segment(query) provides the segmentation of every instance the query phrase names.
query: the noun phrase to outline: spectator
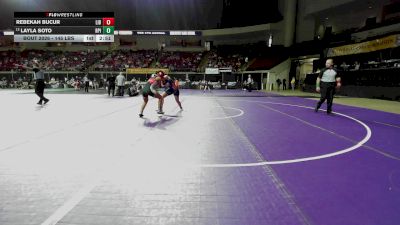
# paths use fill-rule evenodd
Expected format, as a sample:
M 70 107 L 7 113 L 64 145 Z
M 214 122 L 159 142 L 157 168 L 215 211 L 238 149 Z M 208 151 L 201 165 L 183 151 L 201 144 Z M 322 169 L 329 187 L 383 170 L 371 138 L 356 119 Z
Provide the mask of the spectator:
M 295 84 L 296 80 L 295 77 L 292 77 L 292 79 L 290 83 L 291 83 L 291 86 L 293 92 L 295 88 Z
M 280 91 L 280 87 L 282 83 L 282 81 L 278 78 L 276 81 L 278 89 L 276 90 Z
M 115 89 L 115 83 L 116 77 L 113 75 L 111 75 L 111 76 L 107 78 L 108 88 L 108 95 L 109 97 L 111 92 L 113 98 L 114 95 Z M 112 89 L 112 93 L 111 91 Z
M 251 74 L 249 74 L 247 80 L 246 85 L 248 92 L 251 92 L 252 91 L 254 82 L 251 76 Z
M 359 70 L 360 68 L 360 63 L 357 61 L 355 61 L 354 70 Z
M 343 61 L 343 62 L 340 67 L 341 67 L 343 71 L 349 70 L 348 69 L 349 66 L 346 64 L 346 62 Z
M 87 74 L 84 76 L 83 82 L 84 80 L 85 89 L 84 89 L 87 94 L 89 91 L 89 85 L 90 81 Z
M 77 92 L 80 88 L 80 78 L 79 80 L 78 76 L 76 76 L 74 82 L 74 87 Z
M 282 85 L 283 83 L 283 90 L 284 90 L 288 89 L 286 87 L 286 79 L 284 77 L 283 81 Z
M 204 88 L 203 92 L 205 93 L 208 88 L 209 93 L 210 92 L 211 92 L 210 86 L 210 82 L 205 80 L 203 81 L 204 83 Z
M 116 80 L 118 88 L 118 96 L 122 96 L 123 98 L 124 94 L 125 78 L 125 77 L 122 73 L 121 71 L 118 76 L 117 75 Z
M 96 90 L 98 89 L 99 85 L 96 78 L 93 78 L 93 89 Z

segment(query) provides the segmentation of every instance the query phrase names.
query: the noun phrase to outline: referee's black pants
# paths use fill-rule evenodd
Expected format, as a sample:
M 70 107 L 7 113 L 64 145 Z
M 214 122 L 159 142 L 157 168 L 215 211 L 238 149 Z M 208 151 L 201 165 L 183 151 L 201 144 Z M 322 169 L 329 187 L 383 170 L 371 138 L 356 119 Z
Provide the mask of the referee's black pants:
M 317 104 L 317 109 L 319 109 L 323 103 L 327 100 L 327 112 L 332 112 L 332 107 L 334 95 L 335 94 L 336 82 L 322 82 L 321 80 L 320 85 L 320 90 L 321 96 L 320 100 Z
M 38 79 L 37 81 L 36 79 L 35 92 L 39 97 L 40 98 L 39 103 L 42 103 L 42 101 L 47 101 L 48 99 L 44 97 L 44 93 L 45 85 L 44 80 L 40 79 Z

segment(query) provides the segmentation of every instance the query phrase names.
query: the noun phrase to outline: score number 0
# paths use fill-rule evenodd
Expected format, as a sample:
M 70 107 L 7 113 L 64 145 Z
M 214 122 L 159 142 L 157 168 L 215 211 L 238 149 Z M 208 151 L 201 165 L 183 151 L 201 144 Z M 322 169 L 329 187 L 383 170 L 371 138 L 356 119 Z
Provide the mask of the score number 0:
M 114 26 L 114 18 L 103 18 L 103 26 Z

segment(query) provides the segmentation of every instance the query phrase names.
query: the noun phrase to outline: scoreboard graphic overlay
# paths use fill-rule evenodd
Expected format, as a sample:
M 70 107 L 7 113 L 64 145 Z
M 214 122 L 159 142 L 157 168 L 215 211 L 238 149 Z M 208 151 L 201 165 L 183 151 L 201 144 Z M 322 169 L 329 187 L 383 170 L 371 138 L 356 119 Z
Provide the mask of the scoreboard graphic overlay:
M 114 42 L 114 29 L 115 25 L 114 16 L 114 12 L 14 12 L 14 42 Z

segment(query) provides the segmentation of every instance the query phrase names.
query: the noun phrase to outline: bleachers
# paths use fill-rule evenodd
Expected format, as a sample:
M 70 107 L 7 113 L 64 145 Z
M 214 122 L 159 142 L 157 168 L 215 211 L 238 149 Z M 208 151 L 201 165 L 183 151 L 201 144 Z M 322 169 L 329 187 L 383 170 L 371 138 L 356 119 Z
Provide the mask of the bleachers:
M 168 68 L 172 71 L 185 72 L 196 72 L 201 61 L 203 54 L 204 53 L 192 52 L 162 52 L 161 55 L 158 66 L 164 68 Z
M 54 51 L 32 50 L 26 50 L 19 53 L 14 51 L 10 51 L 0 52 L 0 70 L 3 71 L 17 70 L 21 71 L 25 70 L 21 67 L 17 67 L 13 64 L 18 64 L 23 65 L 29 67 L 33 67 L 33 59 L 36 59 L 41 62 L 46 70 L 53 71 L 79 71 L 87 68 L 95 62 L 100 60 L 107 53 L 103 51 L 88 51 L 68 52 Z
M 126 68 L 148 68 L 151 64 L 156 58 L 157 51 L 153 50 L 143 50 L 139 51 L 123 50 L 118 50 L 110 53 L 105 57 L 94 64 L 93 69 L 97 71 L 120 71 Z
M 207 67 L 212 68 L 224 68 L 228 67 L 232 68 L 232 71 L 238 71 L 245 62 L 245 56 L 242 55 L 238 53 L 237 54 L 233 54 L 225 53 L 221 51 L 213 50 L 209 55 L 207 66 Z

